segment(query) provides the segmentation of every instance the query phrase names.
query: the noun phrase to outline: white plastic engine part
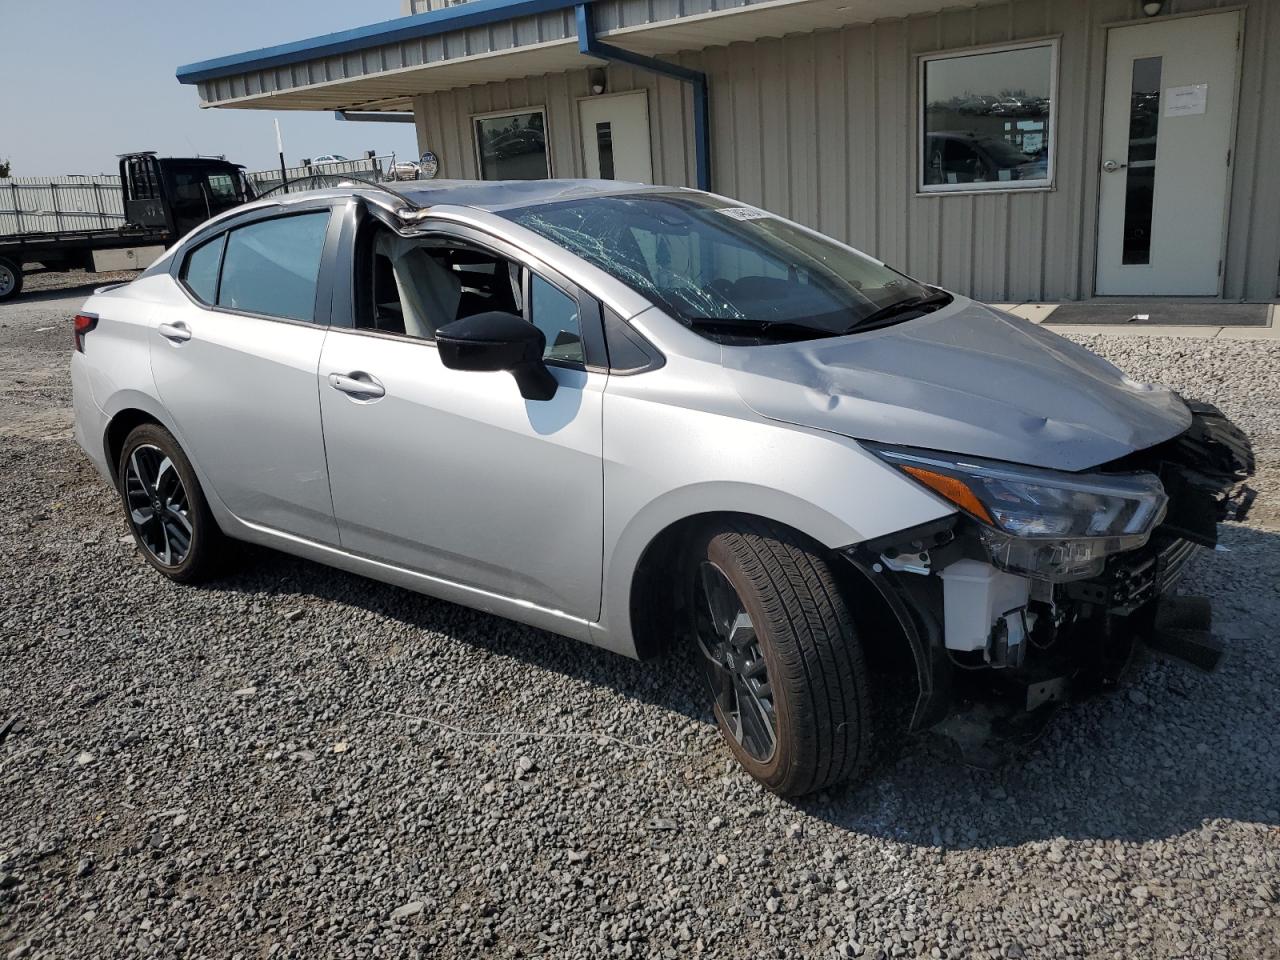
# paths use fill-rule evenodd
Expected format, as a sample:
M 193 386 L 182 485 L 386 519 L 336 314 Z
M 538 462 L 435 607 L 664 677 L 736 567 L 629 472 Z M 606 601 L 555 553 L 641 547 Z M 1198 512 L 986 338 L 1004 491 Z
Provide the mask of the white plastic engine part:
M 948 649 L 959 651 L 986 651 L 994 623 L 1006 612 L 1025 607 L 1028 602 L 1031 580 L 1007 573 L 980 561 L 965 559 L 954 562 L 939 573 L 944 582 L 944 642 Z

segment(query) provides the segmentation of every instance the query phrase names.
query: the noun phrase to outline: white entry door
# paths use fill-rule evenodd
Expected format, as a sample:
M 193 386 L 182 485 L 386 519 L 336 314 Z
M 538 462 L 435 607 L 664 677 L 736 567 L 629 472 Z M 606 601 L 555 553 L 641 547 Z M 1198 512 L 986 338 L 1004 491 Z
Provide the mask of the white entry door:
M 581 134 L 586 177 L 598 179 L 611 179 L 653 183 L 647 91 L 641 91 L 585 98 L 579 101 Z
M 1226 217 L 1228 174 L 1235 114 L 1239 16 L 1234 12 L 1161 20 L 1110 30 L 1106 66 L 1096 293 L 1107 295 L 1218 295 L 1220 287 L 1220 261 Z

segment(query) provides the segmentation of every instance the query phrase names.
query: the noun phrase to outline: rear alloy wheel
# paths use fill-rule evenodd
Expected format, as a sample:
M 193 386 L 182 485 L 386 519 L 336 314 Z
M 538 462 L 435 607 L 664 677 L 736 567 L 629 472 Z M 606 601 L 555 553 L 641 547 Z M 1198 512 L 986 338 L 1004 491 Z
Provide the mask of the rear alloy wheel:
M 171 458 L 153 444 L 141 444 L 133 449 L 126 466 L 124 490 L 132 524 L 142 545 L 164 566 L 178 566 L 185 560 L 190 550 L 193 532 L 188 496 Z
M 23 273 L 20 265 L 5 257 L 0 257 L 0 302 L 17 296 L 21 292 L 23 284 Z
M 132 532 L 149 563 L 170 578 L 180 582 L 194 582 L 205 579 L 215 571 L 223 537 L 209 511 L 189 461 L 170 433 L 159 425 L 145 424 L 134 429 L 124 442 L 118 467 L 119 487 Z
M 782 795 L 799 796 L 848 780 L 859 772 L 870 752 L 870 701 L 861 647 L 850 615 L 821 546 L 786 528 L 744 518 L 735 520 L 701 538 L 686 569 L 691 626 L 722 735 L 741 765 L 766 787 Z

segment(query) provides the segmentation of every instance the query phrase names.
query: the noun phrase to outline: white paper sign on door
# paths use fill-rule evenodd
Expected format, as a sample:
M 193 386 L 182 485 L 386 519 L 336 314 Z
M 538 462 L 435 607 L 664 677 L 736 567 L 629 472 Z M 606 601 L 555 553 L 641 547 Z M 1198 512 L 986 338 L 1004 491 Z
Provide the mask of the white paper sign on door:
M 1206 111 L 1208 84 L 1191 85 L 1166 88 L 1165 93 L 1165 103 L 1164 114 L 1165 118 L 1205 114 Z

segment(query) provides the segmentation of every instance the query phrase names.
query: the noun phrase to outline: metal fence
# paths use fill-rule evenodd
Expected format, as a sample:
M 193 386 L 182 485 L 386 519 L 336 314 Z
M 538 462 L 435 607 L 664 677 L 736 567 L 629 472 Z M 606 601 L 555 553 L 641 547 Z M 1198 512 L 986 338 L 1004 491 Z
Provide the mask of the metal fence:
M 100 176 L 71 176 L 47 178 L 28 177 L 0 179 L 0 234 L 110 229 L 123 225 L 124 215 L 119 176 L 104 175 Z
M 352 160 L 286 168 L 286 174 L 290 182 L 302 181 L 317 175 L 359 174 L 365 179 L 375 179 L 380 180 L 389 175 L 394 164 L 395 156 L 391 154 L 367 159 Z M 259 194 L 279 187 L 282 182 L 279 167 L 275 169 L 253 172 L 247 174 Z
M 125 224 L 120 176 L 116 175 L 79 176 L 69 175 L 58 177 L 21 177 L 0 179 L 0 235 L 24 233 L 47 233 L 81 230 L 115 229 Z M 394 154 L 372 158 L 289 168 L 285 171 L 290 180 L 299 180 L 317 174 L 356 174 L 380 180 L 389 175 L 394 163 Z M 247 173 L 259 194 L 280 185 L 280 169 Z

